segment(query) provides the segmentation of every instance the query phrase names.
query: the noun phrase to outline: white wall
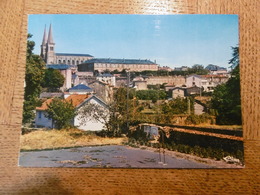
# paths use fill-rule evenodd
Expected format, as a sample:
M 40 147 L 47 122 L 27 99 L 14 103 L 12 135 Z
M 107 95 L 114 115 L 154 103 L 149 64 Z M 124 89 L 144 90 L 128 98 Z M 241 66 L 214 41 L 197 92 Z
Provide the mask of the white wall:
M 85 122 L 84 124 L 81 124 L 81 115 L 79 114 L 74 118 L 74 126 L 75 126 L 80 129 L 82 130 L 99 131 L 103 129 L 105 129 L 105 128 L 104 124 L 93 119 L 90 120 Z M 96 104 L 100 105 L 95 99 L 91 99 L 88 103 Z M 79 110 L 79 112 L 80 114 L 81 107 Z

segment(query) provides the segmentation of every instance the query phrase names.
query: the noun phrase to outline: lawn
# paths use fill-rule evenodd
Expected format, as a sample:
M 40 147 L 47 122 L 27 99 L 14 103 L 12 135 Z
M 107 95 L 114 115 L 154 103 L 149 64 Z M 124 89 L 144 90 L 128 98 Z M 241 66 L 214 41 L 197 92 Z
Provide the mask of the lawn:
M 38 150 L 58 148 L 63 148 L 80 146 L 103 145 L 121 145 L 125 142 L 127 142 L 127 138 L 126 137 L 120 138 L 109 138 L 96 136 L 94 132 L 84 131 L 83 131 L 76 129 L 65 129 L 61 130 L 51 129 L 53 130 L 41 129 L 43 130 L 38 130 L 22 135 L 21 136 L 21 145 L 20 149 L 24 151 L 27 150 Z

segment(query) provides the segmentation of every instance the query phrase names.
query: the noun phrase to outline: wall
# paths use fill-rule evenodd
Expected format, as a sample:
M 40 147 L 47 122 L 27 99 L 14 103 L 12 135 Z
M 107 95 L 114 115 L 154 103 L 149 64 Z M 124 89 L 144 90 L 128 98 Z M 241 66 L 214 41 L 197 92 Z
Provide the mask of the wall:
M 147 82 L 147 85 L 152 85 L 168 83 L 169 84 L 174 84 L 176 86 L 180 86 L 185 85 L 185 77 L 181 76 L 152 76 L 144 80 L 148 81 Z
M 1 10 L 0 35 L 1 42 L 0 51 L 1 68 L 0 77 L 1 88 L 0 93 L 0 159 L 0 194 L 166 194 L 260 194 L 260 128 L 260 93 L 259 38 L 259 0 L 163 0 L 159 1 L 145 0 L 101 0 L 97 1 L 87 0 L 0 0 L 0 6 Z M 241 75 L 241 82 L 242 106 L 245 153 L 245 159 L 246 169 L 188 169 L 122 169 L 48 168 L 24 168 L 18 167 L 19 143 L 21 132 L 24 75 L 25 71 L 25 61 L 27 29 L 27 14 L 58 14 L 74 13 L 81 14 L 209 14 L 239 14 Z

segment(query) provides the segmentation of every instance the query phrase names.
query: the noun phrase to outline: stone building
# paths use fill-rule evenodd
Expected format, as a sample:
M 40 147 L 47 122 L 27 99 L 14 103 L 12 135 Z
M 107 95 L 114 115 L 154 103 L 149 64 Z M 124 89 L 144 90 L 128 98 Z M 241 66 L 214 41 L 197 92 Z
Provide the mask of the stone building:
M 91 82 L 87 85 L 91 88 L 92 88 L 95 95 L 107 103 L 111 103 L 113 100 L 114 90 L 114 86 L 108 84 L 104 82 L 96 80 L 96 81 Z
M 40 55 L 47 65 L 48 64 L 58 64 L 77 65 L 82 63 L 85 61 L 93 58 L 94 57 L 88 54 L 81 54 L 61 53 L 55 53 L 55 43 L 53 37 L 52 30 L 52 26 L 50 25 L 48 36 L 47 37 L 46 28 L 45 26 L 44 32 L 43 39 L 41 47 L 41 53 Z
M 228 76 L 222 75 L 191 75 L 186 78 L 186 85 L 187 87 L 191 87 L 196 86 L 203 89 L 203 91 L 208 92 L 212 92 L 216 86 L 227 82 L 229 78 Z
M 114 75 L 107 73 L 102 73 L 104 74 L 99 74 L 96 78 L 96 80 L 98 80 L 114 86 L 116 86 L 116 79 Z
M 150 76 L 144 80 L 148 81 L 147 82 L 147 85 L 155 85 L 160 84 L 160 85 L 165 83 L 174 85 L 175 86 L 180 86 L 185 85 L 186 81 L 185 82 L 185 77 L 183 76 Z
M 107 70 L 111 71 L 116 70 L 121 71 L 125 69 L 125 70 L 134 71 L 140 72 L 145 70 L 158 71 L 158 65 L 155 63 L 149 60 L 133 59 L 121 59 L 101 58 L 94 58 L 84 62 L 83 64 L 78 65 L 78 71 L 81 72 L 93 72 L 97 71 L 99 72 L 103 72 Z

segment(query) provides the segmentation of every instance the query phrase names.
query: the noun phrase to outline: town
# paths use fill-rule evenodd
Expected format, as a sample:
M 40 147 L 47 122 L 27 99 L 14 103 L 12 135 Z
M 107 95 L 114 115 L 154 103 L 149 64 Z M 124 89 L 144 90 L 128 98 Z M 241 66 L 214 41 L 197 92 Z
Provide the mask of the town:
M 165 157 L 165 150 L 173 151 L 221 160 L 241 165 L 243 164 L 243 149 L 241 123 L 241 115 L 239 87 L 234 84 L 239 76 L 239 61 L 237 63 L 238 47 L 233 47 L 233 54 L 234 58 L 230 60 L 230 69 L 211 64 L 204 66 L 199 64 L 176 67 L 160 66 L 158 60 L 142 59 L 129 59 L 97 58 L 89 54 L 61 53 L 55 53 L 55 43 L 51 24 L 48 32 L 44 29 L 40 55 L 33 54 L 34 41 L 28 40 L 27 68 L 25 90 L 25 97 L 23 121 L 23 135 L 29 134 L 32 130 L 43 129 L 76 129 L 80 137 L 86 132 L 93 132 L 98 136 L 108 138 L 123 138 L 126 145 L 133 147 L 150 147 L 159 149 L 159 156 L 162 164 L 167 164 Z M 223 98 L 227 99 L 227 104 L 221 104 Z M 230 87 L 234 87 L 233 91 L 228 91 Z M 231 98 L 236 95 L 233 103 Z

